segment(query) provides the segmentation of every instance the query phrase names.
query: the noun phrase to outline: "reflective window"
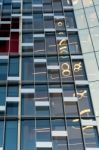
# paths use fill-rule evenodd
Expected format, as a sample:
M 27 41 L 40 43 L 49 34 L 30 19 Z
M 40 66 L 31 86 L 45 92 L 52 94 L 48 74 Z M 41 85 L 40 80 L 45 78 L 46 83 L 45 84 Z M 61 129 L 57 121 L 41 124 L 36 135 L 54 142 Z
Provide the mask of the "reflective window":
M 3 105 L 5 105 L 6 93 L 6 86 L 0 86 L 0 106 Z
M 67 141 L 66 137 L 53 137 L 53 150 L 61 150 L 59 149 L 64 150 L 68 150 L 67 145 Z
M 21 150 L 26 150 L 24 149 L 29 150 L 27 149 L 31 150 L 35 150 L 36 149 L 35 146 L 35 124 L 34 120 L 24 120 L 23 122 L 22 120 L 21 129 Z
M 30 32 L 26 33 L 23 33 L 22 36 L 22 42 L 25 43 L 33 43 L 33 37 L 32 33 L 28 33 Z
M 9 104 L 9 101 L 6 105 L 7 109 L 6 112 L 8 116 L 14 116 L 14 117 L 18 115 L 18 104 L 13 102 L 11 102 Z M 13 99 L 14 101 L 14 98 Z
M 63 6 L 67 6 L 72 5 L 72 0 L 62 0 L 63 4 Z
M 63 119 L 53 119 L 52 121 L 51 119 L 52 131 L 56 130 L 57 131 L 62 131 L 63 130 L 64 132 L 65 128 L 65 120 Z
M 48 54 L 56 54 L 56 45 L 55 34 L 53 33 L 48 33 L 48 35 L 47 33 L 45 37 L 46 39 L 46 49 Z
M 47 64 L 52 66 L 53 65 L 58 65 L 59 64 L 58 61 L 58 57 L 56 56 L 50 56 L 52 57 L 47 57 Z
M 48 76 L 49 82 L 60 82 L 60 77 L 59 70 L 54 69 L 56 70 L 52 69 L 48 71 Z
M 36 137 L 37 141 L 50 141 L 51 140 L 50 131 L 50 121 L 48 120 L 36 120 Z
M 53 94 L 50 94 L 50 103 L 51 107 L 50 105 L 51 109 L 51 116 L 55 116 L 55 117 L 59 116 L 63 116 L 64 115 L 63 112 L 63 104 L 62 95 L 57 93 Z
M 9 63 L 9 74 L 7 75 L 12 76 L 18 76 L 19 74 L 19 58 L 17 57 L 13 57 L 11 58 L 10 56 Z
M 56 30 L 62 31 L 60 30 L 65 30 L 65 22 L 62 18 L 61 20 L 57 19 L 56 21 L 55 19 L 55 24 Z
M 68 134 L 69 144 L 70 150 L 75 150 L 79 149 L 80 150 L 84 150 L 83 144 L 82 137 L 81 129 L 79 119 L 68 119 L 67 122 L 67 128 Z
M 46 68 L 46 64 L 42 63 L 35 63 L 35 81 L 40 81 L 38 82 L 42 81 L 46 81 L 47 79 L 47 73 Z
M 46 117 L 44 116 L 49 116 L 50 115 L 49 112 L 49 106 L 37 106 L 36 109 L 36 115 L 42 117 L 40 116 Z M 40 100 L 40 102 L 41 102 L 41 101 Z
M 80 114 L 78 114 L 78 110 L 77 103 L 75 102 L 65 102 L 64 106 L 65 112 L 66 117 L 76 117 Z
M 22 29 L 25 30 L 33 29 L 32 28 L 32 19 L 23 19 L 22 25 Z
M 23 57 L 22 60 L 22 80 L 26 80 L 31 81 L 29 80 L 34 80 L 34 71 L 33 67 L 34 69 L 33 64 L 33 58 L 31 57 Z
M 45 53 L 45 42 L 44 38 L 36 38 L 38 39 L 34 39 L 34 54 L 37 55 L 41 55 Z
M 17 150 L 17 132 L 18 134 L 17 130 L 18 132 L 17 127 L 17 121 L 6 121 L 6 126 L 5 139 L 5 150 L 9 150 L 7 149 L 13 150 Z M 13 143 L 12 141 L 13 138 Z
M 64 38 L 60 39 L 62 40 L 57 40 L 57 47 L 59 55 L 64 55 L 68 54 L 68 44 L 66 39 Z
M 48 17 L 46 18 L 44 18 L 44 28 L 50 28 L 48 29 L 53 28 L 54 28 L 54 18 Z
M 37 101 L 42 100 L 44 101 L 45 99 L 45 101 L 48 100 L 48 89 L 47 85 L 35 85 L 35 95 L 34 96 L 35 100 L 39 100 Z
M 19 93 L 19 89 L 18 85 L 8 85 L 7 94 L 8 97 L 18 97 Z
M 99 148 L 99 140 L 98 133 L 96 127 L 92 126 L 84 126 L 82 127 L 85 140 L 85 144 L 87 148 L 88 147 L 89 149 L 89 147 L 94 148 Z
M 21 103 L 22 107 L 22 113 L 21 111 L 22 115 L 30 116 L 34 116 L 35 114 L 35 107 L 34 98 L 33 94 L 25 94 L 27 95 L 22 95 L 22 101 L 21 99 L 22 105 Z
M 76 28 L 76 24 L 74 14 L 72 11 L 67 11 L 69 12 L 65 12 L 66 26 L 68 28 Z
M 71 54 L 76 54 L 81 53 L 81 49 L 78 35 L 76 34 L 78 33 L 73 33 L 68 35 L 69 41 L 69 50 Z
M 33 14 L 34 24 L 34 30 L 43 30 L 44 29 L 43 20 L 43 16 L 42 12 L 37 13 L 37 12 Z
M 1 121 L 0 119 L 0 147 L 4 146 L 3 145 L 3 140 L 4 128 L 4 121 Z
M 87 117 L 95 115 L 93 113 L 93 109 L 90 95 L 88 88 L 89 87 L 77 87 L 77 96 L 79 100 L 79 105 L 80 113 L 81 117 L 85 117 L 83 116 Z
M 56 11 L 62 11 L 62 4 L 60 0 L 53 0 L 53 10 Z
M 42 4 L 42 0 L 32 0 L 33 4 Z
M 0 80 L 6 80 L 7 78 L 7 61 L 5 60 L 0 60 Z
M 52 12 L 52 0 L 43 0 L 43 11 L 46 12 Z
M 74 85 L 72 84 L 63 84 L 63 91 L 64 97 L 72 97 L 74 95 L 75 91 Z
M 75 80 L 86 80 L 86 74 L 83 61 L 81 60 L 73 60 L 72 63 L 73 69 Z
M 72 81 L 73 79 L 72 75 L 71 66 L 70 62 L 69 57 L 65 56 L 61 56 L 59 57 L 60 61 L 60 69 L 61 73 L 62 81 Z

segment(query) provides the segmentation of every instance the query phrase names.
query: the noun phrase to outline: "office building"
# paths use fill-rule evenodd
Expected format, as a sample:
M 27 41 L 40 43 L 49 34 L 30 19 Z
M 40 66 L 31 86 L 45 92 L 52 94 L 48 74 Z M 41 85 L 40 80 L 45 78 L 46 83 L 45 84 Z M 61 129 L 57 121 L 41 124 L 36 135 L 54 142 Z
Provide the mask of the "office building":
M 0 150 L 99 150 L 99 0 L 0 0 Z

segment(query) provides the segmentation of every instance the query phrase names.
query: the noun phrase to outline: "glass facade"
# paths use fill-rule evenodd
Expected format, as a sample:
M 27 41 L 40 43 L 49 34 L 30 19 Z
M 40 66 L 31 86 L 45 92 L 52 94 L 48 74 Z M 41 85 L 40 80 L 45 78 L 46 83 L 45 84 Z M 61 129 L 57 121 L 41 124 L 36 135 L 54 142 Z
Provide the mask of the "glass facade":
M 99 54 L 98 50 L 99 32 L 99 4 L 98 0 L 0 0 L 0 150 L 99 150 L 99 99 L 98 101 L 99 93 Z

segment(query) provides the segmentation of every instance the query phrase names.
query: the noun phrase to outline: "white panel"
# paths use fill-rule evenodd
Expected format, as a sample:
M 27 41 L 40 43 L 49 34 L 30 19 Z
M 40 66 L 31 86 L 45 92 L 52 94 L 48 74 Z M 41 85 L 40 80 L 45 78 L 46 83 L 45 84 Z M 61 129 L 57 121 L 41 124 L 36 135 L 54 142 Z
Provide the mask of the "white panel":
M 62 93 L 64 91 L 60 88 L 50 88 L 49 91 L 49 93 Z
M 10 40 L 10 38 L 8 37 L 0 37 L 0 41 L 3 41 L 1 40 L 6 41 Z
M 35 104 L 36 107 L 39 107 L 46 106 L 44 107 L 49 106 L 49 101 L 36 101 Z
M 0 21 L 0 24 L 11 24 L 11 21 L 5 21 L 7 22 L 3 21 Z
M 33 19 L 33 16 L 22 16 L 22 19 Z
M 53 136 L 56 137 L 54 136 L 59 137 L 66 137 L 67 135 L 67 131 L 52 131 L 52 136 Z
M 56 38 L 58 40 L 64 40 L 62 39 L 67 40 L 68 40 L 68 37 L 58 37 L 58 34 Z
M 8 59 L 9 57 L 10 56 L 2 55 L 1 54 L 0 59 Z
M 83 59 L 83 55 L 75 55 L 70 57 L 73 59 L 77 59 L 75 60 L 79 59 Z
M 47 70 L 48 68 L 49 70 L 52 69 L 56 69 L 57 70 L 61 68 L 58 66 L 53 66 L 55 65 L 51 66 L 47 66 Z
M 20 17 L 22 15 L 20 14 L 11 14 L 12 17 Z
M 76 97 L 64 97 L 64 102 L 77 102 L 78 100 L 78 98 Z
M 6 102 L 19 102 L 19 97 L 6 97 Z
M 43 34 L 34 34 L 33 37 L 36 38 L 45 37 L 45 35 Z
M 33 46 L 35 44 L 31 43 L 22 43 L 22 46 Z
M 52 148 L 52 142 L 36 142 L 36 147 L 39 148 Z
M 9 76 L 8 75 L 7 80 L 12 81 L 19 81 L 20 79 L 20 77 L 13 77 Z
M 34 62 L 37 63 L 46 63 L 46 59 L 34 59 Z
M 32 7 L 42 7 L 44 5 L 40 4 L 32 4 Z
M 79 30 L 74 28 L 71 29 L 67 28 L 67 31 L 72 32 L 77 32 Z
M 96 121 L 90 120 L 85 120 L 81 119 L 82 125 L 85 126 L 96 126 Z
M 28 94 L 30 94 L 35 93 L 35 89 L 28 89 L 24 88 L 26 89 L 21 89 L 21 93 Z
M 88 85 L 90 83 L 86 80 L 76 80 L 75 83 L 77 85 Z
M 68 10 L 73 10 L 73 6 L 63 6 L 63 9 Z
M 53 18 L 54 14 L 52 13 L 43 13 L 43 15 L 44 17 L 48 16 L 46 17 L 51 17 L 52 16 Z
M 99 150 L 99 148 L 86 148 L 86 150 Z
M 19 0 L 13 0 L 12 3 L 17 3 L 15 2 L 20 3 L 22 2 Z
M 0 111 L 5 111 L 5 106 L 0 106 Z
M 55 29 L 54 28 L 50 28 L 49 30 L 49 28 L 45 28 L 44 31 L 47 32 L 51 31 L 55 31 Z
M 54 16 L 55 19 L 65 19 L 65 16 Z
M 21 30 L 19 29 L 11 29 L 11 32 L 21 32 Z
M 3 150 L 3 147 L 0 147 L 0 150 Z

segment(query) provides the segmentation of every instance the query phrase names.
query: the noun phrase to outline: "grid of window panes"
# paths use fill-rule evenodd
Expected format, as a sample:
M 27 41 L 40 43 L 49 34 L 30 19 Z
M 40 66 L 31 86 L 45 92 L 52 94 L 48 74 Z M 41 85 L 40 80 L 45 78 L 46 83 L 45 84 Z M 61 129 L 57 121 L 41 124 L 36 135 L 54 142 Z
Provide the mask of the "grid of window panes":
M 75 19 L 74 12 L 71 0 L 0 0 L 0 21 L 1 19 L 0 26 L 0 148 L 6 150 L 40 150 L 44 149 L 59 150 L 84 150 L 88 148 L 99 148 L 99 141 L 96 123 L 90 91 L 87 79 L 86 70 L 81 49 L 79 37 Z

